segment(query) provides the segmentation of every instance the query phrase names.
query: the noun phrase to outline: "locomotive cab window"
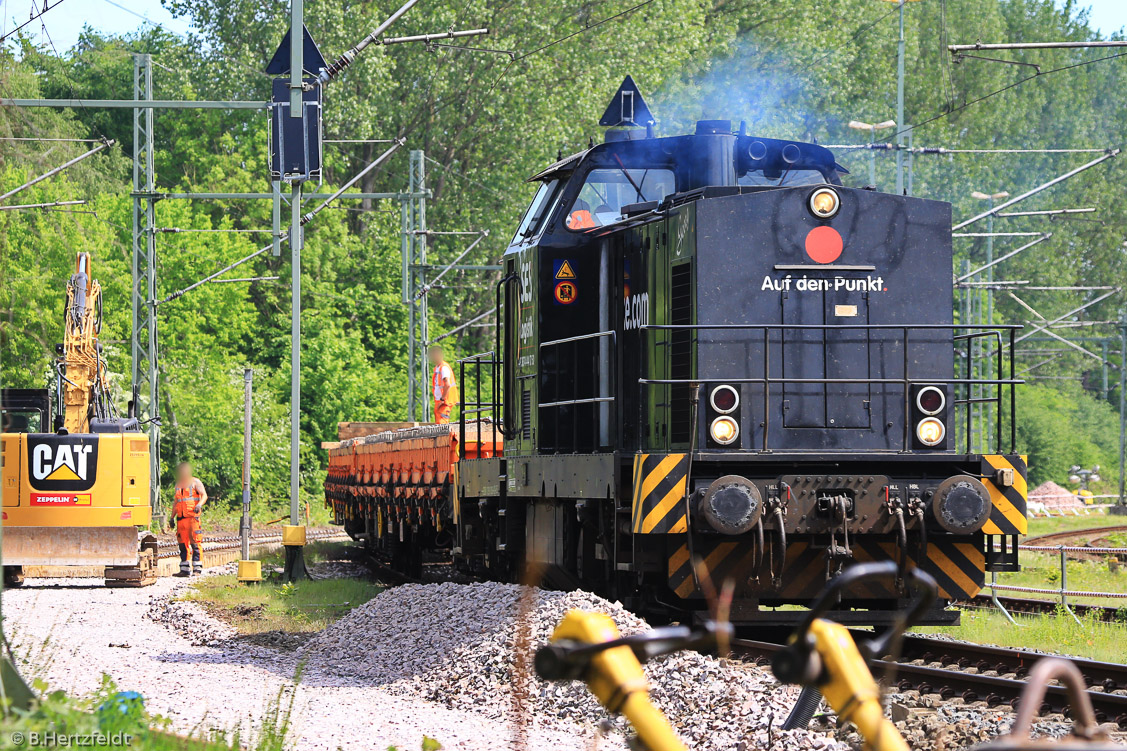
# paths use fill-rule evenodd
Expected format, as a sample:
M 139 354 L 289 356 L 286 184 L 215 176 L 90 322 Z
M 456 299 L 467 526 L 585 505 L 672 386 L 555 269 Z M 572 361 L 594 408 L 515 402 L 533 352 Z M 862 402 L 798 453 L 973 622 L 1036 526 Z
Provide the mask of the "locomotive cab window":
M 568 229 L 579 231 L 607 225 L 623 219 L 623 207 L 632 204 L 654 201 L 659 202 L 676 190 L 673 170 L 656 168 L 594 168 L 587 175 L 583 185 L 569 210 L 566 222 Z
M 531 202 L 523 216 L 511 244 L 518 244 L 536 235 L 543 224 L 546 217 L 551 213 L 550 209 L 558 202 L 558 194 L 559 180 L 551 180 L 541 183 Z

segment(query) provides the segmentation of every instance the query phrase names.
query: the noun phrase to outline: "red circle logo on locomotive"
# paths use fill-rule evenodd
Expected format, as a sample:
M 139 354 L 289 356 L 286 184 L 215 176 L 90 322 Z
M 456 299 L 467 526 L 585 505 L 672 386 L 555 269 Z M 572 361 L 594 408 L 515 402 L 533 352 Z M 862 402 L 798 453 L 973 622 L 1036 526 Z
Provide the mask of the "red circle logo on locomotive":
M 830 226 L 818 226 L 811 230 L 805 238 L 805 249 L 808 256 L 817 263 L 826 264 L 836 261 L 841 255 L 843 248 L 843 240 L 840 234 Z

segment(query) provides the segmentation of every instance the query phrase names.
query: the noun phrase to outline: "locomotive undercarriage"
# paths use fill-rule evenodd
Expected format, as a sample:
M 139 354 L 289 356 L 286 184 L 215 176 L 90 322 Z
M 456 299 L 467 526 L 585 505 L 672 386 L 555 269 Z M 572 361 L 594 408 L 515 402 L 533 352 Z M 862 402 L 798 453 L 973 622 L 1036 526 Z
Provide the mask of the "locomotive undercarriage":
M 976 456 L 934 458 L 878 456 L 844 462 L 827 457 L 753 457 L 731 454 L 700 454 L 693 457 L 691 491 L 668 495 L 664 512 L 673 526 L 663 533 L 639 533 L 645 498 L 635 498 L 634 456 L 599 455 L 496 458 L 461 461 L 454 484 L 435 487 L 434 492 L 379 496 L 359 487 L 343 488 L 337 514 L 347 531 L 408 577 L 420 577 L 424 558 L 452 559 L 457 570 L 479 578 L 531 582 L 557 589 L 583 588 L 617 599 L 654 620 L 685 620 L 705 611 L 717 591 L 731 586 L 733 622 L 766 625 L 792 623 L 828 580 L 854 561 L 893 560 L 903 568 L 920 565 L 940 580 L 944 601 L 972 598 L 982 586 L 986 569 L 1006 570 L 1016 552 L 1013 539 L 982 533 L 982 516 L 965 521 L 973 530 L 951 532 L 952 518 L 938 519 L 936 493 L 949 478 L 982 476 Z M 908 593 L 895 584 L 874 586 L 857 599 L 841 603 L 835 616 L 848 623 L 884 624 Z M 738 503 L 702 513 L 710 489 L 739 477 L 758 490 L 761 503 L 749 528 Z M 936 625 L 957 623 L 958 613 L 939 606 L 928 615 L 927 622 Z M 599 478 L 617 477 L 617 484 L 599 485 Z
M 947 477 L 978 474 L 977 457 L 908 463 L 889 457 L 874 457 L 871 462 L 819 463 L 804 456 L 801 476 L 787 460 L 749 461 L 744 457 L 696 458 L 685 526 L 693 530 L 659 534 L 632 534 L 631 456 L 591 455 L 464 461 L 460 468 L 460 520 L 453 555 L 464 569 L 496 578 L 519 580 L 524 560 L 534 564 L 530 576 L 547 586 L 566 589 L 583 587 L 621 600 L 646 615 L 683 619 L 687 612 L 704 610 L 709 594 L 729 582 L 734 588 L 733 618 L 741 622 L 790 623 L 802 612 L 791 607 L 808 603 L 831 577 L 852 562 L 892 559 L 905 568 L 918 564 L 934 572 L 944 584 L 946 600 L 971 598 L 983 584 L 985 537 L 979 530 L 953 535 L 935 518 L 934 493 Z M 718 477 L 744 475 L 764 489 L 789 486 L 790 500 L 769 496 L 753 528 L 736 535 L 713 530 L 702 516 L 694 514 L 708 488 Z M 882 623 L 906 591 L 874 588 L 862 599 L 841 604 L 844 621 Z M 618 465 L 619 486 L 594 494 L 592 467 L 610 461 Z M 937 608 L 928 618 L 933 624 L 955 623 L 958 613 Z M 475 494 L 498 487 L 482 483 L 489 477 L 501 477 L 502 493 L 477 500 Z M 576 464 L 572 483 L 561 482 L 561 467 Z M 682 496 L 671 505 L 674 513 L 686 507 Z M 875 468 L 897 466 L 895 473 L 878 474 Z M 1005 566 L 1005 556 L 994 554 L 994 566 Z M 1011 540 L 1006 540 L 1006 555 L 1012 555 Z

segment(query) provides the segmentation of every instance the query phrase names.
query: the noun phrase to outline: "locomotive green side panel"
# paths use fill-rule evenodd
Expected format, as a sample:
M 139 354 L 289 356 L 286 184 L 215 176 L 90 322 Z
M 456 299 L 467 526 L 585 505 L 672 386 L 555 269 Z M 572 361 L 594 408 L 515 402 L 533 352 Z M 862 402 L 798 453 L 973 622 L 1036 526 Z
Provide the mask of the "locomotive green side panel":
M 696 205 L 692 203 L 675 208 L 664 222 L 649 225 L 650 242 L 643 245 L 651 249 L 647 254 L 647 289 L 649 296 L 649 323 L 657 325 L 690 325 L 696 323 L 693 262 L 696 246 Z M 648 418 L 642 444 L 650 451 L 688 449 L 691 430 L 691 414 L 688 408 L 687 385 L 652 384 L 645 387 L 644 403 Z M 695 376 L 696 336 L 690 331 L 650 330 L 644 340 L 647 378 L 653 380 L 686 380 Z
M 538 387 L 537 379 L 538 365 L 540 298 L 538 281 L 540 253 L 535 245 L 521 250 L 512 261 L 514 267 L 508 271 L 517 275 L 517 283 L 509 299 L 514 309 L 506 335 L 512 339 L 506 343 L 506 351 L 513 353 L 515 362 L 509 370 L 511 377 L 504 390 L 510 405 L 509 417 L 517 435 L 506 440 L 506 456 L 527 456 L 536 452 Z

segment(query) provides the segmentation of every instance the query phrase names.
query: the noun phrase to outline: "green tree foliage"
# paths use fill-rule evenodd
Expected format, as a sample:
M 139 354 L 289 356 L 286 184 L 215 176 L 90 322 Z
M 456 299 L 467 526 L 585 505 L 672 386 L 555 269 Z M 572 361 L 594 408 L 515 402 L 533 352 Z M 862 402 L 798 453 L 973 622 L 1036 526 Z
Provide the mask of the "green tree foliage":
M 664 134 L 686 131 L 697 118 L 745 119 L 751 133 L 859 145 L 867 137 L 846 127 L 849 120 L 881 121 L 895 117 L 896 5 L 873 0 L 801 1 L 666 0 L 563 4 L 524 0 L 420 3 L 390 30 L 396 35 L 488 26 L 490 35 L 445 46 L 373 46 L 325 89 L 325 138 L 375 140 L 401 136 L 428 154 L 429 226 L 443 231 L 490 230 L 466 263 L 496 263 L 531 192 L 522 180 L 544 165 L 603 136 L 595 123 L 623 75 L 630 72 L 647 95 Z M 912 144 L 949 148 L 1112 148 L 1125 123 L 1122 59 L 1077 65 L 1107 55 L 1105 51 L 1015 52 L 1005 58 L 1039 65 L 1043 74 L 1020 84 L 1034 69 L 970 59 L 954 63 L 944 47 L 950 42 L 1095 38 L 1082 16 L 1049 0 L 927 0 L 907 5 L 907 121 L 917 124 Z M 18 195 L 21 202 L 88 199 L 77 211 L 0 211 L 2 365 L 6 385 L 44 385 L 61 331 L 61 302 L 75 251 L 90 251 L 107 295 L 106 351 L 123 396 L 129 382 L 132 111 L 89 108 L 61 111 L 0 108 L 0 136 L 114 138 L 118 146 Z M 255 487 L 265 502 L 287 495 L 290 310 L 288 250 L 277 258 L 266 252 L 227 277 L 281 277 L 248 283 L 206 285 L 159 306 L 166 467 L 190 457 L 215 496 L 238 498 L 242 368 L 255 368 Z M 315 496 L 324 459 L 318 442 L 335 438 L 336 421 L 405 418 L 406 315 L 400 297 L 399 203 L 350 200 L 323 212 L 307 228 L 302 284 L 304 293 L 302 425 L 304 485 Z M 131 98 L 134 52 L 152 54 L 157 99 L 269 99 L 271 79 L 262 72 L 288 25 L 286 0 L 165 0 L 171 11 L 192 17 L 194 33 L 187 40 L 150 27 L 121 38 L 87 33 L 65 54 L 27 45 L 0 58 L 0 95 L 33 97 Z M 1120 227 L 1126 219 L 1120 158 L 1022 204 L 1021 209 L 1095 206 L 1099 213 L 1081 220 L 996 219 L 995 230 L 1053 231 L 1052 240 L 999 266 L 996 278 L 1027 281 L 1027 288 L 1127 284 Z M 265 191 L 267 120 L 261 111 L 161 110 L 156 113 L 158 191 Z M 1061 479 L 1061 467 L 1092 457 L 1113 466 L 1115 423 L 1110 405 L 1062 378 L 1098 380 L 1096 358 L 1068 349 L 1029 371 L 1044 380 L 1023 390 L 1021 436 L 1031 452 L 1035 478 Z M 263 246 L 271 223 L 269 201 L 168 201 L 156 206 L 158 237 L 159 300 Z M 952 202 L 957 220 L 982 210 L 970 191 L 1019 193 L 1096 155 L 960 155 L 914 157 L 914 193 Z M 397 2 L 306 3 L 307 24 L 328 60 L 349 48 L 397 7 Z M 430 296 L 432 336 L 492 307 L 488 273 L 452 272 Z M 85 144 L 22 141 L 0 143 L 0 188 L 9 189 L 88 148 Z M 1058 317 L 1100 292 L 1014 290 L 995 294 L 994 321 L 1025 322 Z M 339 185 L 377 157 L 386 143 L 326 143 L 324 191 Z M 364 192 L 406 189 L 407 148 L 358 184 Z M 1087 324 L 1117 317 L 1115 297 L 1075 317 L 1078 330 L 1099 338 L 1110 329 Z M 489 348 L 492 328 L 473 328 L 447 341 L 457 356 Z M 868 151 L 839 150 L 851 186 L 868 183 Z M 956 269 L 984 262 L 984 239 L 956 239 Z M 435 262 L 450 261 L 464 246 L 464 236 L 433 236 L 428 249 Z M 883 190 L 894 185 L 890 153 L 877 154 L 877 182 Z M 1017 246 L 999 239 L 996 256 Z M 1039 361 L 1022 355 L 1019 370 Z M 1069 437 L 1057 426 L 1067 416 Z
M 1115 492 L 1118 475 L 1118 438 L 1119 416 L 1111 406 L 1074 384 L 1063 388 L 1029 384 L 1019 389 L 1018 400 L 1018 445 L 1030 455 L 1030 487 L 1050 480 L 1065 486 L 1071 465 L 1087 467 L 1100 465 L 1102 482 L 1093 486 L 1093 492 Z

